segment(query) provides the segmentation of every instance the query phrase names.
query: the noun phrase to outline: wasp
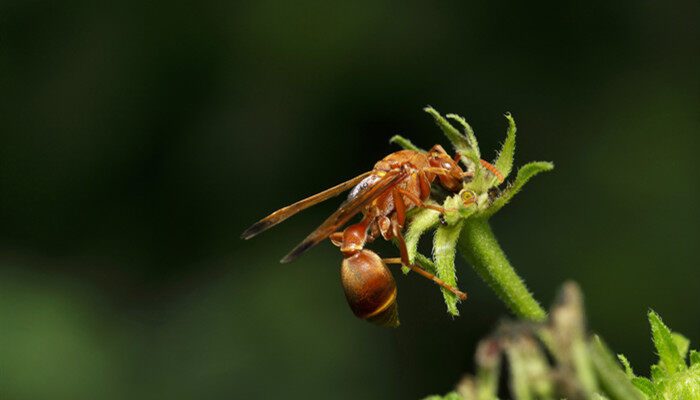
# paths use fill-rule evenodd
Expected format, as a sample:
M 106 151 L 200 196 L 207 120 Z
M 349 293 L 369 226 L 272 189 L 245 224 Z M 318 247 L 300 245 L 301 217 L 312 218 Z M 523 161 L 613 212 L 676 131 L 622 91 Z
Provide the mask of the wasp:
M 458 164 L 460 152 L 453 158 L 439 145 L 435 145 L 427 153 L 411 150 L 404 150 L 392 153 L 376 163 L 373 169 L 347 181 L 274 212 L 251 226 L 240 237 L 244 239 L 249 239 L 309 207 L 350 190 L 347 200 L 329 217 L 280 261 L 286 263 L 293 261 L 326 238 L 339 248 L 344 257 L 341 266 L 341 281 L 350 308 L 357 317 L 381 326 L 399 326 L 396 298 L 397 291 L 395 281 L 386 264 L 392 263 L 401 264 L 438 284 L 464 300 L 467 295 L 409 261 L 407 247 L 402 233 L 406 220 L 406 212 L 414 208 L 426 208 L 445 213 L 450 210 L 426 203 L 431 193 L 431 184 L 436 183 L 450 193 L 457 193 L 473 176 L 473 172 L 464 171 Z M 401 257 L 382 259 L 374 252 L 365 248 L 365 244 L 380 236 L 387 240 L 396 239 Z M 339 230 L 360 212 L 362 216 L 361 221 Z M 491 171 L 494 167 L 480 159 L 482 164 Z

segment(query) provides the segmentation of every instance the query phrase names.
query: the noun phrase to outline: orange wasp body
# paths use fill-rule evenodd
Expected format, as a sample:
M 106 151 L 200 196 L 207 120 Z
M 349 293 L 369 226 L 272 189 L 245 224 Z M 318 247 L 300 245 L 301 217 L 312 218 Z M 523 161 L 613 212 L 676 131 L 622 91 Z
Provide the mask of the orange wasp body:
M 466 295 L 433 275 L 409 262 L 408 253 L 402 233 L 406 218 L 406 212 L 414 207 L 429 208 L 445 213 L 445 208 L 424 204 L 430 195 L 432 183 L 437 180 L 445 190 L 455 193 L 462 189 L 464 180 L 472 177 L 472 173 L 463 171 L 457 163 L 459 155 L 453 159 L 437 144 L 427 153 L 410 150 L 404 150 L 393 153 L 376 163 L 373 170 L 275 212 L 253 225 L 240 236 L 244 239 L 248 239 L 273 226 L 300 211 L 352 188 L 347 200 L 323 223 L 285 257 L 280 262 L 286 263 L 294 260 L 327 237 L 339 247 L 344 257 L 341 268 L 341 278 L 348 303 L 356 316 L 382 326 L 395 326 L 399 325 L 396 303 L 396 284 L 385 263 L 401 263 L 464 299 Z M 380 235 L 388 240 L 396 237 L 402 257 L 382 260 L 376 253 L 363 247 Z M 351 218 L 361 212 L 363 216 L 362 220 L 339 231 Z

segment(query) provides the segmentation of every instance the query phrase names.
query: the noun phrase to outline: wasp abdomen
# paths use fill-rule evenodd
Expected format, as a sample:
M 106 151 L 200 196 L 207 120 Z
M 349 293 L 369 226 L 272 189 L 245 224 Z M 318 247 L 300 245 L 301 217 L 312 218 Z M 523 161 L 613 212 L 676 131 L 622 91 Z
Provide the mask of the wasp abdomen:
M 343 260 L 341 271 L 342 284 L 349 306 L 357 317 L 381 326 L 398 326 L 399 322 L 396 301 L 396 285 L 392 274 L 378 255 L 370 250 L 364 249 Z

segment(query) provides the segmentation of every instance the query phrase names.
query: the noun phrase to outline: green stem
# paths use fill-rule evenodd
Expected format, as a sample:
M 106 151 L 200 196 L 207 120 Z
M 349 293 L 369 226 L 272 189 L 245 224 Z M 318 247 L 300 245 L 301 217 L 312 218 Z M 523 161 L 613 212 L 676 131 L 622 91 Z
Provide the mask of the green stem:
M 544 321 L 547 317 L 546 313 L 528 291 L 523 282 L 515 272 L 498 243 L 486 218 L 480 217 L 472 217 L 467 219 L 458 243 L 458 247 L 463 255 L 476 271 L 492 288 L 511 310 L 515 314 L 522 318 L 533 321 Z

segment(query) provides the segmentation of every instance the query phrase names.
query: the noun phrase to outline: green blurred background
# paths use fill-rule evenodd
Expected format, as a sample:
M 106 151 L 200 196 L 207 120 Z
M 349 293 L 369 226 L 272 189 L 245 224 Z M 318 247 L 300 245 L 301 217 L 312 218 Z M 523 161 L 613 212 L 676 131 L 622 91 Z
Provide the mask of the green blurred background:
M 0 227 L 0 396 L 4 399 L 132 399 L 257 398 L 409 399 L 448 391 L 463 373 L 472 371 L 473 346 L 509 312 L 462 259 L 458 266 L 460 287 L 470 293 L 457 320 L 446 315 L 440 292 L 427 280 L 397 275 L 402 327 L 384 330 L 353 318 L 339 285 L 340 253 L 326 242 L 289 266 L 277 261 L 338 206 L 338 199 L 316 207 L 249 242 L 238 239 L 242 230 L 269 212 L 363 172 L 392 150 L 387 139 L 399 132 L 423 147 L 446 142 L 422 107 L 428 105 L 465 116 L 475 129 L 486 157 L 491 159 L 505 135 L 504 111 L 512 111 L 519 128 L 516 164 L 532 160 L 554 160 L 556 170 L 536 178 L 492 223 L 504 249 L 539 300 L 548 306 L 563 280 L 576 279 L 585 291 L 590 326 L 645 374 L 654 357 L 644 313 L 651 307 L 674 329 L 700 344 L 698 166 L 700 115 L 700 2 L 604 1 L 571 3 L 376 1 L 347 2 L 211 1 L 182 5 L 171 2 L 5 1 L 0 4 Z M 380 244 L 371 247 L 389 256 L 397 250 Z

